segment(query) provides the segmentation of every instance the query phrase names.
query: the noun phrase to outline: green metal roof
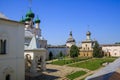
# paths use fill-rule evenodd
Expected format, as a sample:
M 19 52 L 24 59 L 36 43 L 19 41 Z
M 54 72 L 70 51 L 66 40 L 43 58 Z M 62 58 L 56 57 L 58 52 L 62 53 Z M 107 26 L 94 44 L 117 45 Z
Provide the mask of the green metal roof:
M 35 15 L 34 14 L 31 9 L 27 12 L 26 17 L 34 18 Z
M 41 22 L 39 18 L 38 17 L 35 19 L 35 23 L 40 23 Z

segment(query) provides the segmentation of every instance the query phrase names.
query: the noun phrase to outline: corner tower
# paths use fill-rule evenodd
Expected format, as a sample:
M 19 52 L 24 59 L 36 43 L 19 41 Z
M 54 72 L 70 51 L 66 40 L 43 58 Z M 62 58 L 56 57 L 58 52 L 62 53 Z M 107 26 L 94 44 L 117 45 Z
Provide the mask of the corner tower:
M 72 31 L 70 31 L 69 38 L 67 40 L 66 45 L 67 47 L 71 47 L 71 46 L 76 44 L 75 40 L 72 35 Z

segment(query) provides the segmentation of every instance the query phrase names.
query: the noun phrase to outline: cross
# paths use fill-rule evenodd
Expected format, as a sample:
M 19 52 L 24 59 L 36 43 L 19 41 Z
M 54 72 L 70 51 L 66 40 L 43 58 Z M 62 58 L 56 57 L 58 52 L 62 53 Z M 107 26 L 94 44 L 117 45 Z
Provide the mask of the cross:
M 89 32 L 90 25 L 88 25 L 88 30 Z
M 29 2 L 29 6 L 31 9 L 32 4 L 32 0 L 28 0 Z

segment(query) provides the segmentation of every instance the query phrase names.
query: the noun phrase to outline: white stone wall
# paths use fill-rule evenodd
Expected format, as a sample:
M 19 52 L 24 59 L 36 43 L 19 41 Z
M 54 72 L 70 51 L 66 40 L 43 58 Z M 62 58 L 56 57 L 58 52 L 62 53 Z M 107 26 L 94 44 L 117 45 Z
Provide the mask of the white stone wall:
M 6 54 L 2 54 L 2 56 L 0 53 L 0 80 L 5 80 L 6 75 L 8 75 L 9 73 L 10 77 L 10 80 L 23 80 L 25 79 L 24 75 L 25 77 L 24 64 L 24 24 L 13 21 L 6 20 L 2 19 L 0 19 L 0 39 L 6 39 L 7 43 L 6 41 Z
M 66 43 L 66 46 L 70 48 L 72 45 L 76 45 L 75 42 L 69 42 L 71 43 Z
M 38 47 L 43 48 L 47 48 L 47 40 L 39 40 L 40 46 Z
M 46 60 L 45 62 L 46 58 L 46 49 L 32 49 L 34 50 L 30 49 L 32 50 L 25 50 L 24 55 L 24 56 L 26 60 L 26 56 L 28 53 L 31 57 L 31 59 L 32 65 L 30 70 L 32 74 L 33 72 L 33 75 L 36 75 L 37 73 L 37 61 L 36 63 L 37 59 L 40 59 L 40 57 L 42 61 L 41 64 L 41 68 L 42 72 L 44 70 L 46 70 Z
M 120 45 L 118 46 L 113 46 L 115 45 L 111 46 L 107 45 L 109 46 L 102 46 L 102 50 L 106 53 L 108 53 L 109 52 L 111 56 L 115 57 L 119 57 L 120 55 Z

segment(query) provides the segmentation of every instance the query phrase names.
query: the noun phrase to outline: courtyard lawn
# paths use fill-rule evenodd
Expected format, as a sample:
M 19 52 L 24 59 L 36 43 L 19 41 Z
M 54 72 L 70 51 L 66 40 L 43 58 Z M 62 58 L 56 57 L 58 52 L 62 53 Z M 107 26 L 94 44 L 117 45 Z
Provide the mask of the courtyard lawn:
M 75 72 L 66 76 L 68 78 L 71 80 L 72 80 L 81 76 L 87 73 L 84 71 L 78 71 L 76 72 Z
M 87 61 L 77 63 L 73 64 L 71 64 L 68 66 L 75 67 L 86 68 L 90 70 L 95 70 L 101 67 L 103 63 L 108 62 L 112 62 L 117 58 L 95 58 L 91 59 Z
M 74 63 L 80 61 L 91 59 L 87 57 L 85 58 L 73 58 L 75 59 L 71 58 L 67 58 L 63 59 L 65 58 L 59 60 L 59 59 L 55 61 L 51 62 L 51 64 L 60 65 L 61 66 L 67 64 Z

